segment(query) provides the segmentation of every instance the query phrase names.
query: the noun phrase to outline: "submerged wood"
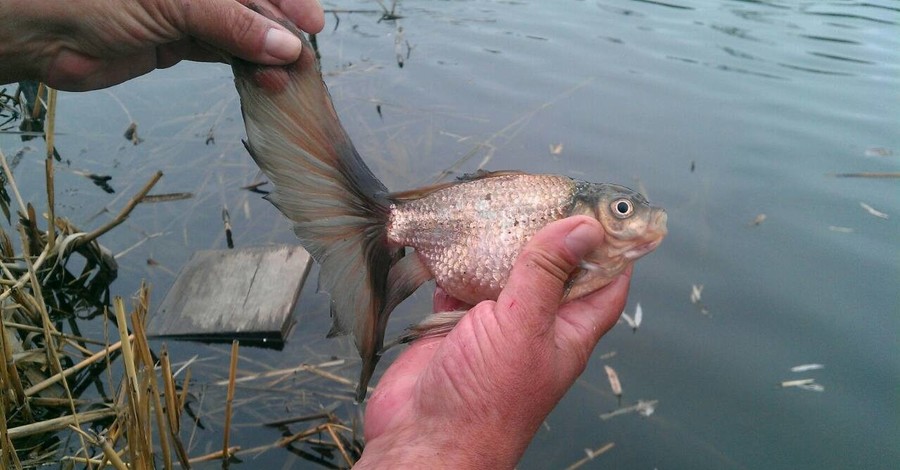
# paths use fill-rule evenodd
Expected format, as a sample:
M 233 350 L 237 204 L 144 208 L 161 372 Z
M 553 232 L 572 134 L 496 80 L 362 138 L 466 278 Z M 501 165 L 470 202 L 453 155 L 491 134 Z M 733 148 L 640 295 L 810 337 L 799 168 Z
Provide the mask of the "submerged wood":
M 281 245 L 277 246 L 248 248 L 237 250 L 213 250 L 197 252 L 182 270 L 154 316 L 149 319 L 148 336 L 173 337 L 210 341 L 240 339 L 244 341 L 283 341 L 290 327 L 290 316 L 311 264 L 310 256 L 302 247 Z

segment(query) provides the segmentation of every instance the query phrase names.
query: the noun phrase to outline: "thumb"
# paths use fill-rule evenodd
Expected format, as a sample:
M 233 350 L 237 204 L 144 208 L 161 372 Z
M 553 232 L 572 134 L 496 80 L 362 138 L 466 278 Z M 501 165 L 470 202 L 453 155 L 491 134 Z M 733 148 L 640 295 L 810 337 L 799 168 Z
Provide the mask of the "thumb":
M 290 63 L 298 58 L 302 47 L 300 39 L 291 31 L 297 29 L 288 20 L 278 19 L 273 13 L 255 5 L 251 9 L 235 1 L 207 0 L 199 0 L 188 3 L 184 13 L 185 23 L 184 27 L 186 32 L 193 37 L 250 62 L 270 65 Z
M 502 291 L 497 301 L 498 308 L 505 312 L 496 321 L 513 323 L 509 331 L 518 331 L 524 335 L 531 336 L 551 331 L 559 306 L 564 294 L 567 280 L 586 254 L 594 250 L 603 242 L 605 233 L 599 222 L 587 216 L 575 216 L 555 222 L 543 228 L 526 244 L 514 265 L 506 286 Z

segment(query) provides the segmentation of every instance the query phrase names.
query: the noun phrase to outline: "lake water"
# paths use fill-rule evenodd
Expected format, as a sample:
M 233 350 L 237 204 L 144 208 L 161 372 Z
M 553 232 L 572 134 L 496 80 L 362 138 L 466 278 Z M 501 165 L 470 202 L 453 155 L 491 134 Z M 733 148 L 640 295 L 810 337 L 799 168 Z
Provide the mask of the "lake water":
M 658 250 L 637 264 L 627 311 L 641 305 L 645 319 L 636 334 L 623 323 L 602 340 L 587 370 L 542 427 L 521 463 L 523 469 L 564 468 L 609 442 L 615 446 L 582 468 L 708 468 L 712 469 L 895 468 L 900 460 L 900 185 L 897 179 L 838 178 L 836 172 L 900 172 L 900 6 L 896 2 L 678 1 L 423 1 L 399 3 L 397 21 L 379 21 L 380 12 L 334 13 L 318 39 L 327 80 L 344 124 L 373 170 L 394 190 L 431 182 L 449 168 L 455 175 L 481 168 L 550 172 L 637 187 L 669 212 L 670 235 Z M 193 191 L 191 200 L 140 206 L 122 227 L 100 240 L 119 256 L 120 275 L 112 291 L 129 296 L 145 278 L 153 285 L 156 304 L 193 250 L 225 247 L 220 210 L 229 208 L 237 246 L 294 241 L 288 223 L 258 195 L 239 188 L 261 178 L 239 142 L 244 133 L 229 68 L 217 65 L 182 64 L 105 91 L 59 95 L 58 148 L 69 164 L 57 168 L 59 212 L 88 228 L 111 216 L 92 217 L 106 206 L 114 213 L 158 169 L 165 173 L 157 192 Z M 310 281 L 304 290 L 294 316 L 298 324 L 283 351 L 243 349 L 241 371 L 254 372 L 355 355 L 348 339 L 328 340 L 327 300 Z M 249 447 L 274 441 L 280 434 L 257 423 L 313 410 L 334 400 L 297 389 L 238 388 L 239 407 L 232 442 Z M 215 417 L 224 391 L 213 383 L 227 375 L 227 347 L 167 342 L 179 361 L 198 355 L 194 379 L 200 409 Z M 43 163 L 36 143 L 15 170 L 26 199 L 43 200 Z M 654 413 L 647 418 L 634 413 L 601 419 L 619 405 L 608 387 L 604 364 L 616 369 L 624 388 L 623 405 L 657 399 Z M 394 313 L 391 331 L 397 331 L 429 310 L 430 289 L 422 289 Z M 213 418 L 191 438 L 195 455 L 221 446 L 221 428 Z M 270 451 L 243 461 L 287 468 L 313 465 L 288 451 Z M 72 170 L 111 175 L 116 194 L 108 195 Z M 375 2 L 332 1 L 327 9 L 379 10 Z M 144 142 L 134 147 L 121 134 L 132 120 Z M 2 135 L 0 143 L 8 156 L 23 148 L 14 136 Z M 781 387 L 783 381 L 813 378 L 820 388 Z M 792 373 L 792 366 L 822 363 L 821 369 Z M 337 372 L 356 380 L 355 361 Z M 703 286 L 699 303 L 690 301 L 693 285 Z M 889 216 L 874 217 L 861 203 Z

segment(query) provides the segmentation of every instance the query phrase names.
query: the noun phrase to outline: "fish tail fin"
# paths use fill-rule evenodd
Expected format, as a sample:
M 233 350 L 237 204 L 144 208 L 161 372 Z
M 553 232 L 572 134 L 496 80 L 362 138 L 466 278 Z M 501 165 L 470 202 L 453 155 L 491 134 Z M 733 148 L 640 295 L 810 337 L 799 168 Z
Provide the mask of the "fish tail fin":
M 232 63 L 248 138 L 245 145 L 255 161 L 275 186 L 275 190 L 266 197 L 286 216 L 294 222 L 294 230 L 303 245 L 320 264 L 319 289 L 331 294 L 333 324 L 331 335 L 352 333 L 364 365 L 356 398 L 363 399 L 382 347 L 387 318 L 392 310 L 424 281 L 421 267 L 412 262 L 400 263 L 404 249 L 392 246 L 387 242 L 385 226 L 390 212 L 389 204 L 383 196 L 387 191 L 362 160 L 339 121 L 318 67 L 314 51 L 304 36 L 291 25 L 282 23 L 300 37 L 303 43 L 301 55 L 296 63 L 285 66 L 261 66 L 234 59 Z

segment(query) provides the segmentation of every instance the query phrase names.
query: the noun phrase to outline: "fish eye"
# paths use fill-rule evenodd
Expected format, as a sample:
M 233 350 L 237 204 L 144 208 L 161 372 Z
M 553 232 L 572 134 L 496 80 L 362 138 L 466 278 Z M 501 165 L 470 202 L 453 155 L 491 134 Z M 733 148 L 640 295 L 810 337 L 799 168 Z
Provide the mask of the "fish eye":
M 611 204 L 611 208 L 613 213 L 616 217 L 622 218 L 626 218 L 632 214 L 634 210 L 633 204 L 630 200 L 622 198 L 615 201 Z

